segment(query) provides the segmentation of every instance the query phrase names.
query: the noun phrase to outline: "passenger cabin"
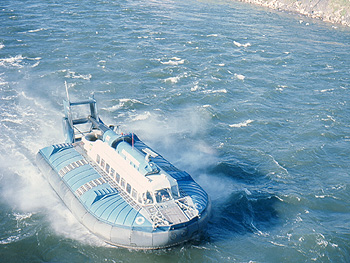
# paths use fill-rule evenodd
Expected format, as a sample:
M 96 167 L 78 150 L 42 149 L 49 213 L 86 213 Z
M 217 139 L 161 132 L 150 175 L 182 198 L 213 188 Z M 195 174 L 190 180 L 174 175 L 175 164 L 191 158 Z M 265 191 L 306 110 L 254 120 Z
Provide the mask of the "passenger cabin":
M 163 203 L 180 198 L 179 188 L 176 180 L 152 162 L 152 158 L 159 156 L 147 147 L 141 151 L 133 146 L 133 142 L 130 142 L 130 136 L 119 135 L 109 130 L 107 135 L 102 137 L 100 131 L 93 131 L 82 138 L 84 144 L 84 148 L 91 159 L 95 161 L 103 171 L 107 173 L 115 182 L 123 190 L 136 202 L 141 206 L 145 206 Z

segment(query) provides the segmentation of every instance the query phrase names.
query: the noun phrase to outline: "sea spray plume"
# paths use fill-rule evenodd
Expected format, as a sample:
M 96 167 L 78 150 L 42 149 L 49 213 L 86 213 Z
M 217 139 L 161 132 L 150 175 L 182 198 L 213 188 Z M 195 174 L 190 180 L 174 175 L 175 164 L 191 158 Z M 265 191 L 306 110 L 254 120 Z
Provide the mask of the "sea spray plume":
M 205 140 L 207 134 L 209 130 L 209 122 L 212 117 L 212 113 L 206 110 L 202 107 L 194 106 L 194 105 L 180 110 L 169 116 L 165 116 L 162 111 L 150 111 L 147 119 L 133 117 L 131 122 L 128 126 L 138 134 L 158 151 L 164 153 L 164 155 L 175 163 L 179 163 L 183 167 L 189 168 L 196 178 L 196 171 L 203 170 L 203 166 L 209 165 L 216 161 L 216 151 L 215 147 Z M 202 162 L 205 158 L 205 163 Z
M 38 96 L 34 98 L 29 92 L 22 91 L 20 86 L 14 99 L 15 103 L 9 108 L 4 109 L 6 114 L 10 115 L 21 123 L 21 129 L 17 129 L 17 125 L 1 125 L 0 129 L 3 135 L 1 140 L 2 150 L 0 156 L 0 168 L 2 172 L 2 179 L 0 180 L 1 196 L 3 202 L 14 208 L 14 213 L 31 215 L 44 216 L 56 233 L 63 236 L 89 244 L 100 245 L 101 241 L 95 238 L 84 228 L 80 224 L 51 189 L 46 181 L 39 172 L 35 163 L 34 157 L 36 152 L 42 145 L 53 141 L 62 140 L 60 123 L 51 119 L 59 120 L 61 116 L 48 102 L 43 100 Z M 26 233 L 27 236 L 22 238 L 28 238 L 36 233 Z M 4 119 L 0 123 L 5 124 Z M 32 226 L 38 228 L 43 226 Z
M 71 214 L 67 208 L 62 204 L 60 200 L 50 188 L 46 180 L 40 175 L 36 166 L 31 159 L 27 155 L 20 152 L 18 147 L 24 148 L 24 145 L 17 145 L 8 138 L 8 145 L 5 151 L 13 158 L 9 159 L 3 155 L 0 156 L 1 170 L 3 171 L 3 175 L 0 186 L 1 192 L 1 197 L 3 201 L 13 208 L 14 213 L 21 214 L 28 214 L 26 221 L 30 220 L 31 224 L 35 224 L 29 230 L 26 228 L 20 231 L 21 235 L 18 239 L 28 238 L 36 232 L 23 233 L 23 231 L 28 231 L 33 228 L 41 228 L 41 226 L 36 226 L 36 220 L 29 218 L 34 216 L 45 215 L 46 219 L 50 222 L 51 227 L 60 235 L 87 243 L 92 243 L 91 238 L 91 234 L 86 231 Z M 68 222 L 63 225 L 64 220 Z M 99 244 L 97 241 L 93 244 Z

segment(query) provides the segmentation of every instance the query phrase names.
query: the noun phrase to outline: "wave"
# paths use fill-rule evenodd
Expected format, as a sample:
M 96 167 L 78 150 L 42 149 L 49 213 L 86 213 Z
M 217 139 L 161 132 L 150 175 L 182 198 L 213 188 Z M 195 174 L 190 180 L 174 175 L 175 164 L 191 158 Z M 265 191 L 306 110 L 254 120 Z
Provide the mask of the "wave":
M 255 120 L 251 120 L 249 119 L 245 121 L 237 124 L 233 124 L 229 125 L 230 127 L 237 128 L 245 127 L 247 126 Z
M 0 240 L 0 244 L 5 245 L 10 244 L 16 242 L 20 240 L 20 236 L 17 236 L 13 235 L 11 236 L 6 238 L 2 240 Z
M 175 84 L 182 78 L 179 76 L 175 76 L 177 77 L 170 77 L 165 79 L 164 82 L 169 82 Z
M 67 73 L 66 74 L 65 78 L 66 77 L 67 78 L 80 79 L 89 80 L 93 77 L 92 76 L 91 74 L 79 74 L 73 71 L 64 69 L 65 70 L 59 70 L 59 72 Z M 71 84 L 69 85 L 74 86 L 74 84 Z
M 139 121 L 149 119 L 147 118 L 151 117 L 151 113 L 148 111 L 145 112 L 141 114 L 138 114 L 132 118 L 132 121 Z
M 16 221 L 16 225 L 18 226 L 18 229 L 13 230 L 12 232 L 6 231 L 7 237 L 3 236 L 1 240 L 0 239 L 0 244 L 6 245 L 9 244 L 20 241 L 21 240 L 28 237 L 29 236 L 34 234 L 34 232 L 28 233 L 28 228 L 25 228 L 31 224 L 27 222 L 32 218 L 33 213 L 29 212 L 20 213 L 16 212 L 15 213 L 9 214 L 8 215 L 8 220 L 12 221 Z
M 208 90 L 202 92 L 208 94 L 219 93 L 227 93 L 227 89 L 222 89 L 218 90 Z
M 199 88 L 198 82 L 195 82 L 193 87 L 191 89 L 192 92 L 197 91 Z
M 80 79 L 89 80 L 93 77 L 92 76 L 91 74 L 79 74 L 73 71 L 67 70 L 63 70 L 67 72 L 66 76 L 67 78 Z
M 45 30 L 44 28 L 38 28 L 40 29 L 36 29 L 27 31 L 28 33 L 32 33 L 39 32 Z
M 22 60 L 23 62 L 24 57 L 21 55 L 17 55 L 14 57 L 12 57 L 0 59 L 0 66 L 7 68 L 11 67 L 22 68 L 23 68 L 23 65 L 21 65 Z
M 234 45 L 236 45 L 238 47 L 248 47 L 252 45 L 249 43 L 250 42 L 243 44 L 242 44 L 236 41 L 233 41 Z
M 169 60 L 167 61 L 160 61 L 161 64 L 167 65 L 171 65 L 175 66 L 177 65 L 184 64 L 185 60 L 177 57 L 174 57 Z
M 26 66 L 26 62 L 31 61 L 35 61 L 35 63 L 30 67 L 35 67 L 39 65 L 41 58 L 41 57 L 32 58 L 24 57 L 20 54 L 13 57 L 5 58 L 0 59 L 0 66 L 7 68 L 24 68 L 22 67 Z M 0 48 L 1 50 L 1 45 Z M 34 62 L 29 62 L 32 63 Z
M 318 91 L 322 93 L 328 92 L 332 92 L 336 89 L 332 88 L 330 89 L 323 89 Z
M 123 99 L 119 99 L 119 104 L 108 107 L 104 107 L 100 108 L 109 112 L 115 112 L 115 111 L 120 109 L 124 107 L 130 108 L 131 107 L 136 104 L 145 105 L 149 105 L 147 104 L 135 99 L 131 99 L 125 98 Z
M 235 72 L 234 77 L 240 80 L 244 80 L 245 78 L 245 76 L 241 74 L 236 74 Z
M 104 110 L 110 112 L 114 112 L 118 110 L 122 107 L 121 104 L 117 104 L 119 105 L 114 105 L 110 107 L 102 107 L 101 110 Z
M 126 99 L 119 99 L 120 103 L 124 104 L 128 102 L 136 103 L 143 104 L 145 104 L 140 101 L 135 99 L 130 99 L 124 98 Z

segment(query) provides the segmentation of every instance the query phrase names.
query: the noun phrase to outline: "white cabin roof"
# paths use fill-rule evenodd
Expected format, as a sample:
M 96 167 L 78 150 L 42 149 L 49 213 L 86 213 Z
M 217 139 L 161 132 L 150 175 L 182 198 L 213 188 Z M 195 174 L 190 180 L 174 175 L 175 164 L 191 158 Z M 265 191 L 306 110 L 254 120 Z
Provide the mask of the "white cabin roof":
M 84 139 L 83 137 L 84 147 L 87 151 L 89 156 L 95 161 L 98 154 L 101 159 L 117 172 L 118 172 L 121 177 L 135 189 L 140 193 L 144 193 L 148 191 L 153 193 L 158 190 L 171 187 L 177 185 L 177 181 L 150 160 L 150 157 L 155 157 L 158 155 L 148 148 L 143 149 L 142 152 L 126 142 L 122 141 L 117 144 L 116 149 L 113 148 L 101 140 L 92 141 Z

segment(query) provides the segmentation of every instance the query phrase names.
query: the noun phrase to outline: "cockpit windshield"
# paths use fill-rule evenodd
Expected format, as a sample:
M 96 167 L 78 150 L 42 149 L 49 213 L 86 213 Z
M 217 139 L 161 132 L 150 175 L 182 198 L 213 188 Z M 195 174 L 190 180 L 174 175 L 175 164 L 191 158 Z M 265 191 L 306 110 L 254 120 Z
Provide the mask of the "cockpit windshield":
M 180 197 L 179 190 L 177 185 L 173 185 L 171 188 L 172 195 L 174 199 L 176 199 Z
M 157 203 L 160 203 L 168 201 L 172 199 L 170 192 L 170 189 L 168 188 L 164 188 L 160 190 L 156 190 L 155 193 L 155 195 Z
M 153 204 L 153 199 L 151 194 L 148 190 L 146 193 L 143 193 L 143 200 L 145 205 L 152 204 Z

